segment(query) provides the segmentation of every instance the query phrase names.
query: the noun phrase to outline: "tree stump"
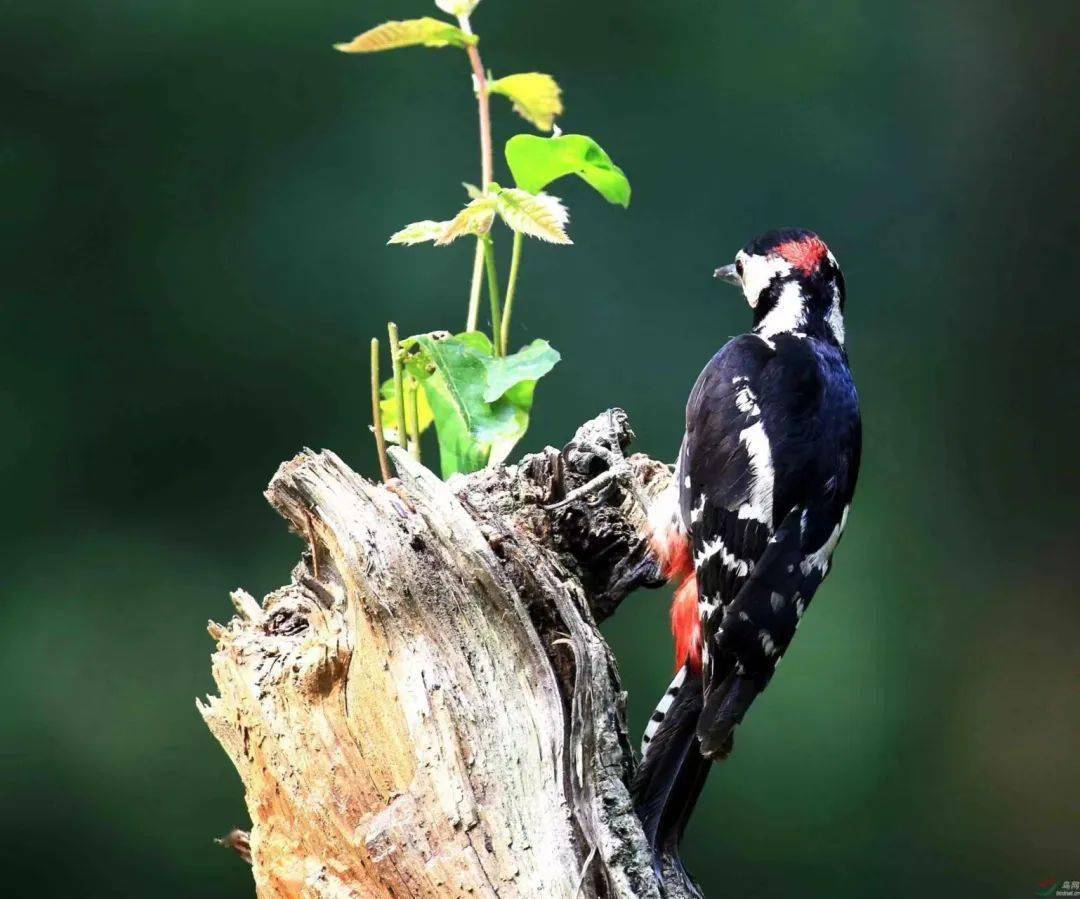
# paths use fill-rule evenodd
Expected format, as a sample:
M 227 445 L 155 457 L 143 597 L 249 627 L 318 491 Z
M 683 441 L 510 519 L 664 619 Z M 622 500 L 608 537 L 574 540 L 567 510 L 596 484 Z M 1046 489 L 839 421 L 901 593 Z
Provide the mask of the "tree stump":
M 304 451 L 278 469 L 265 495 L 309 546 L 288 583 L 259 602 L 241 590 L 232 595 L 238 613 L 227 625 L 209 624 L 217 644 L 212 670 L 221 695 L 199 703 L 200 712 L 242 776 L 251 820 L 250 857 L 259 899 L 384 897 L 658 897 L 662 892 L 626 786 L 634 766 L 616 663 L 597 627 L 636 586 L 657 584 L 656 568 L 647 548 L 645 510 L 632 493 L 654 498 L 670 481 L 669 468 L 640 455 L 622 457 L 633 435 L 622 410 L 612 410 L 583 425 L 562 452 L 550 448 L 513 466 L 491 468 L 444 482 L 400 450 L 391 451 L 400 478 L 386 487 L 361 478 L 332 453 Z M 600 492 L 552 511 L 546 508 L 615 463 L 627 474 Z M 670 876 L 663 894 L 676 899 L 696 894 L 692 884 Z

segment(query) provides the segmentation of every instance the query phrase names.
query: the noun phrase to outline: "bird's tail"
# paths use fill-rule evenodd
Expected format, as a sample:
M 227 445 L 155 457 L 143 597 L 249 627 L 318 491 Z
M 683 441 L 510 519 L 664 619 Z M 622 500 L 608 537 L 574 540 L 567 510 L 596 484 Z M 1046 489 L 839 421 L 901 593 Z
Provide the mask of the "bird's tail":
M 679 671 L 654 712 L 645 733 L 642 750 L 643 758 L 631 785 L 635 806 L 651 848 L 658 875 L 664 879 L 673 873 L 688 881 L 678 855 L 678 845 L 705 781 L 711 763 L 701 753 L 696 730 L 702 707 L 702 682 L 700 673 L 686 663 Z

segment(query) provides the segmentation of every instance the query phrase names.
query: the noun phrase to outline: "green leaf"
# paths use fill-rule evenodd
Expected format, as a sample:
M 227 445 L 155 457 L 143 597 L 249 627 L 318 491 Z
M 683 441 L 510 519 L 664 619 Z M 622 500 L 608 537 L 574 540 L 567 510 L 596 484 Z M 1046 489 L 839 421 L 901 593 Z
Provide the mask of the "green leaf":
M 387 242 L 388 244 L 411 245 L 431 241 L 437 241 L 444 237 L 451 223 L 426 220 L 409 224 L 393 234 Z
M 480 433 L 490 426 L 487 404 L 483 402 L 482 395 L 486 369 L 484 347 L 477 347 L 471 335 L 440 339 L 435 335 L 420 335 L 402 344 L 410 353 L 406 359 L 407 369 L 421 384 L 433 412 L 440 452 L 442 475 L 445 479 L 455 473 L 473 471 L 483 467 L 490 457 L 490 444 L 480 440 Z M 485 348 L 490 351 L 490 342 Z
M 346 53 L 368 53 L 421 45 L 435 48 L 449 46 L 466 47 L 477 42 L 475 37 L 468 35 L 455 25 L 429 16 L 419 19 L 385 22 L 359 35 L 348 42 L 335 44 L 333 48 Z
M 558 360 L 558 354 L 543 341 L 536 341 L 514 356 L 496 360 L 489 338 L 480 332 L 468 332 L 451 337 L 434 334 L 420 335 L 403 342 L 408 372 L 422 385 L 432 412 L 439 444 L 443 477 L 503 462 L 527 430 L 537 379 L 547 373 Z
M 554 180 L 569 174 L 576 174 L 587 182 L 607 200 L 625 207 L 629 205 L 631 193 L 630 185 L 623 171 L 613 163 L 609 156 L 591 137 L 573 134 L 547 138 L 523 134 L 512 137 L 506 144 L 505 153 L 508 164 L 518 186 L 532 193 L 537 193 Z
M 398 424 L 395 382 L 391 377 L 380 386 L 380 405 L 384 436 L 387 441 L 402 444 Z M 432 425 L 434 418 L 424 390 L 417 390 L 417 409 L 419 421 L 419 432 L 423 433 Z M 413 422 L 413 410 L 407 401 L 405 405 L 406 433 L 412 430 Z
M 459 16 L 468 16 L 475 8 L 479 4 L 480 0 L 435 0 L 436 6 L 441 10 L 452 15 Z
M 561 97 L 561 89 L 553 77 L 546 74 L 533 72 L 509 75 L 489 83 L 488 88 L 491 93 L 504 95 L 512 101 L 514 111 L 542 131 L 552 131 L 555 117 L 562 114 L 564 109 Z
M 551 371 L 561 358 L 560 354 L 545 340 L 537 339 L 513 355 L 493 359 L 487 369 L 487 383 L 484 393 L 485 402 L 493 402 L 523 381 L 536 381 Z
M 508 227 L 515 231 L 552 243 L 567 245 L 572 243 L 564 228 L 569 216 L 566 209 L 557 198 L 543 193 L 536 194 L 516 188 L 503 188 L 493 185 L 497 211 Z

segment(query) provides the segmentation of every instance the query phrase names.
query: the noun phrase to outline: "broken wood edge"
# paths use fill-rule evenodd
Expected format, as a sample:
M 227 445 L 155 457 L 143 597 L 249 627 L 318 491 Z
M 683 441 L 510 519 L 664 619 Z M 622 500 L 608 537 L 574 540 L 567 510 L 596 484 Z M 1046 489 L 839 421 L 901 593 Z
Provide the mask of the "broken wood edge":
M 333 453 L 306 450 L 280 466 L 265 494 L 309 547 L 288 584 L 258 602 L 241 590 L 232 594 L 237 613 L 227 625 L 211 625 L 217 648 L 211 663 L 220 694 L 199 703 L 199 710 L 241 775 L 251 821 L 250 850 L 257 895 L 268 897 L 547 896 L 660 897 L 661 890 L 627 787 L 634 765 L 617 665 L 597 625 L 633 590 L 659 581 L 647 546 L 646 511 L 632 494 L 655 498 L 671 479 L 668 467 L 638 454 L 625 460 L 637 491 L 616 483 L 608 491 L 551 512 L 547 507 L 601 472 L 633 439 L 625 413 L 611 410 L 585 424 L 562 450 L 549 449 L 510 465 L 442 481 L 402 450 L 390 450 L 399 478 L 384 488 L 361 478 Z M 662 893 L 675 899 L 698 894 L 692 883 L 670 875 Z

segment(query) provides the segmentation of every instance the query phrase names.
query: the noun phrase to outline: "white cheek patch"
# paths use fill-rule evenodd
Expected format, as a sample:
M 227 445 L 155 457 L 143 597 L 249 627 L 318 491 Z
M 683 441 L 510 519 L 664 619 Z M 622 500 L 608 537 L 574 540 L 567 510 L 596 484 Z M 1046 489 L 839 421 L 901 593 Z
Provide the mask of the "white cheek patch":
M 845 338 L 845 330 L 843 317 L 840 305 L 840 294 L 838 285 L 834 285 L 832 302 L 826 317 L 826 322 L 833 334 L 838 344 L 843 345 Z
M 767 339 L 781 333 L 797 332 L 806 325 L 806 306 L 801 287 L 797 282 L 792 281 L 785 284 L 774 306 L 763 318 L 755 331 L 762 337 Z
M 750 255 L 740 251 L 737 255 L 737 260 L 743 262 L 742 281 L 744 294 L 751 308 L 756 308 L 761 295 L 768 287 L 773 278 L 779 276 L 783 277 L 789 275 L 792 270 L 790 263 L 778 256 L 770 256 Z

